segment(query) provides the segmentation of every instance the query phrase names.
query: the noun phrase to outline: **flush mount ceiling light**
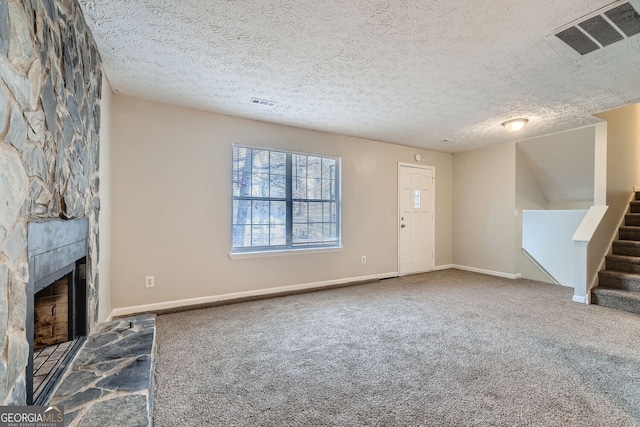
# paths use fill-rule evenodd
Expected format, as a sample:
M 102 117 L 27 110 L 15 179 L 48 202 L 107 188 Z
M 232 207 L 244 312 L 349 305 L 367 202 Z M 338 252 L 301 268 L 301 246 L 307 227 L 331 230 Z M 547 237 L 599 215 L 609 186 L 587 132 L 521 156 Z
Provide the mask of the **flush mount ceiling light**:
M 524 118 L 516 118 L 504 122 L 502 125 L 503 126 L 509 131 L 514 132 L 521 130 L 525 125 L 528 121 L 528 119 Z

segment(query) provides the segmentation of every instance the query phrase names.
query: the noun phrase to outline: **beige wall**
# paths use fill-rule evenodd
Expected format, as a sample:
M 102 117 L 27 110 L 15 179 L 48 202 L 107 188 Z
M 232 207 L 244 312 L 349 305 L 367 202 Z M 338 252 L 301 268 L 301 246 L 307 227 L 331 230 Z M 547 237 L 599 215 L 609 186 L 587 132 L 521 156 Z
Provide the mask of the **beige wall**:
M 610 207 L 609 212 L 615 211 L 619 216 L 628 206 L 628 198 L 634 186 L 640 186 L 640 103 L 630 106 L 595 115 L 607 122 L 607 203 Z
M 453 261 L 455 265 L 507 275 L 515 274 L 515 265 L 514 248 L 516 244 L 515 228 L 516 222 L 515 198 L 516 166 L 515 143 L 507 143 L 455 154 L 453 164 L 453 230 Z
M 516 144 L 516 211 L 517 211 L 515 236 L 516 240 L 515 250 L 516 270 L 524 278 L 546 282 L 550 282 L 546 275 L 527 258 L 522 252 L 522 210 L 543 210 L 548 209 L 548 202 L 536 177 L 532 169 L 529 157 L 525 154 L 520 146 Z
M 397 162 L 412 162 L 416 152 L 422 155 L 421 164 L 436 166 L 436 266 L 452 264 L 452 155 L 254 121 L 150 102 L 114 95 L 112 102 L 112 229 L 113 243 L 112 305 L 118 308 L 250 291 L 284 286 L 397 273 Z M 233 143 L 303 151 L 342 157 L 343 178 L 342 237 L 343 249 L 339 252 L 294 255 L 232 260 L 228 256 L 231 243 L 231 149 Z M 148 275 L 155 275 L 155 288 L 145 289 L 144 278 Z M 359 262 L 362 255 L 368 256 L 366 265 Z
M 102 322 L 108 319 L 111 312 L 110 290 L 111 284 L 111 208 L 112 204 L 111 195 L 111 132 L 112 90 L 106 75 L 103 71 L 100 111 L 99 177 L 100 181 L 99 193 L 100 197 L 99 232 L 99 250 L 98 265 L 99 277 L 98 290 L 99 294 L 98 321 Z
M 617 235 L 618 228 L 626 211 L 635 186 L 640 188 L 640 103 L 595 115 L 607 122 L 606 177 L 606 203 L 609 207 L 602 221 L 589 245 L 588 280 L 594 280 L 603 260 L 605 254 L 609 251 L 611 242 Z

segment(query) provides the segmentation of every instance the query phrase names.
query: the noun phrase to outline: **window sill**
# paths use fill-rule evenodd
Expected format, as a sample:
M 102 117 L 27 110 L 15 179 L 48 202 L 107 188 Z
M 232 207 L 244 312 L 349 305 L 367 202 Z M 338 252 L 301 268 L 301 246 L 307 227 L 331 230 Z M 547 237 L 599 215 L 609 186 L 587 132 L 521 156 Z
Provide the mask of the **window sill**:
M 258 258 L 279 256 L 300 255 L 324 253 L 337 252 L 342 251 L 342 246 L 336 246 L 334 247 L 319 248 L 297 249 L 278 250 L 268 251 L 245 252 L 229 253 L 229 258 L 233 260 L 240 259 Z

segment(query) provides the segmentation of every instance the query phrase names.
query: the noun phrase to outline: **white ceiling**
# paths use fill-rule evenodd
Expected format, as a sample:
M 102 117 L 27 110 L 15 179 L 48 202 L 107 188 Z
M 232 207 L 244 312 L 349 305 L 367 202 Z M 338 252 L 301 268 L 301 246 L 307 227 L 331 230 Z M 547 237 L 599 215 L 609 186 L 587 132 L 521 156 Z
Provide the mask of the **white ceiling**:
M 640 101 L 640 34 L 582 57 L 544 37 L 553 30 L 611 3 L 609 0 L 245 0 L 79 0 L 101 53 L 104 67 L 114 91 L 141 98 L 259 120 L 447 152 L 459 152 L 486 145 L 571 129 L 598 122 L 591 114 Z M 529 117 L 530 123 L 518 134 L 509 133 L 500 126 L 503 121 L 517 116 Z M 278 102 L 273 109 L 250 104 L 252 97 Z

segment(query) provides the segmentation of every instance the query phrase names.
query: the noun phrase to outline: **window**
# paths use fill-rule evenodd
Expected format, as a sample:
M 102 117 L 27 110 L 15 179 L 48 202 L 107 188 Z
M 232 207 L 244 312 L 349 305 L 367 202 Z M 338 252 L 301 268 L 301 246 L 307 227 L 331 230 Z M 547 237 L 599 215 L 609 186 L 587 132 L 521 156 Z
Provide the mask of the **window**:
M 325 247 L 338 247 L 340 243 L 340 159 L 334 157 L 257 148 L 233 145 L 232 253 Z

